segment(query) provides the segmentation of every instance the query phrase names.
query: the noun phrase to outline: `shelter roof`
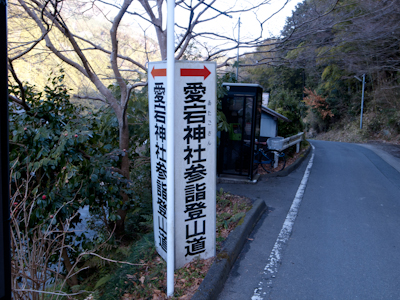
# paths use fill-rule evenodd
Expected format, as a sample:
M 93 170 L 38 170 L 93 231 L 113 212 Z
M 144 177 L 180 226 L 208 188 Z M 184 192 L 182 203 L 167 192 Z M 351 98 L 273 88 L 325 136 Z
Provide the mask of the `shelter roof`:
M 291 122 L 291 120 L 284 116 L 269 108 L 265 106 L 262 106 L 262 112 L 264 112 L 272 116 L 282 120 L 286 122 Z

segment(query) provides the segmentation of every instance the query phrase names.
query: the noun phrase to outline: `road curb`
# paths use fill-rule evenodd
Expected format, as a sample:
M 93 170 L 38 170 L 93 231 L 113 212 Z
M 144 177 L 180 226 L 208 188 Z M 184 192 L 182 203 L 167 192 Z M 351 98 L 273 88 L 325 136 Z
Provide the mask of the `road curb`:
M 300 165 L 308 156 L 311 151 L 311 145 L 310 145 L 303 155 L 301 155 L 294 163 L 289 166 L 285 168 L 281 171 L 273 173 L 266 174 L 260 175 L 264 178 L 273 177 L 283 177 L 288 175 L 300 166 Z
M 266 203 L 260 199 L 254 202 L 251 210 L 247 212 L 243 220 L 242 224 L 238 225 L 230 234 L 227 239 L 223 248 L 212 265 L 206 276 L 200 285 L 196 293 L 193 295 L 192 300 L 210 300 L 217 299 L 217 297 L 222 290 L 225 282 L 228 277 L 230 271 L 233 266 L 247 239 L 260 218 L 267 208 Z

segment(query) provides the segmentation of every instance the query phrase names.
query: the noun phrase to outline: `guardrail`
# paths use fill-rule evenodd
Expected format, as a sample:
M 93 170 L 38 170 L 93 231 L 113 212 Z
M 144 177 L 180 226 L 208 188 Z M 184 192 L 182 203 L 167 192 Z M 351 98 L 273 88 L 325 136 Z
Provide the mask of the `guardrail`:
M 291 146 L 295 145 L 296 143 L 296 152 L 297 154 L 300 150 L 300 142 L 303 140 L 304 132 L 301 132 L 296 135 L 286 138 L 283 141 L 283 146 L 281 150 L 284 150 Z
M 300 145 L 301 141 L 303 141 L 304 132 L 302 132 L 295 135 L 284 139 L 283 142 L 281 149 L 277 149 L 275 150 L 280 150 L 282 151 L 286 149 L 291 146 L 296 145 L 296 153 L 299 153 L 300 149 Z M 274 168 L 278 167 L 279 159 L 278 155 L 275 154 L 275 158 L 274 159 L 275 161 Z

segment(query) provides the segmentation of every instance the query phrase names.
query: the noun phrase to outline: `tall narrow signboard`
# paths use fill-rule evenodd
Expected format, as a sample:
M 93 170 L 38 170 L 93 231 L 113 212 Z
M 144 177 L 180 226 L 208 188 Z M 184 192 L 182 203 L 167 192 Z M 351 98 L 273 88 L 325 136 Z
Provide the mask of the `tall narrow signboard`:
M 166 110 L 166 62 L 157 62 L 149 63 L 149 108 L 153 205 L 154 228 L 156 248 L 159 254 L 166 260 L 167 246 L 167 206 L 166 199 L 168 191 L 174 188 L 175 194 L 175 244 L 175 268 L 179 268 L 196 257 L 207 258 L 215 256 L 216 180 L 216 65 L 212 62 L 176 61 L 175 65 L 174 126 L 174 132 L 167 132 L 165 124 L 168 117 Z M 167 154 L 166 140 L 173 134 L 175 141 L 175 174 L 166 174 Z M 166 181 L 167 176 L 174 176 L 174 187 L 167 186 Z
M 166 81 L 166 61 L 161 64 L 158 64 L 156 69 L 150 62 L 149 66 L 154 68 L 149 73 L 148 83 L 149 105 L 150 140 L 151 158 L 152 196 L 153 194 L 153 215 L 155 242 L 156 248 L 159 254 L 167 261 L 167 152 L 166 111 L 167 96 L 166 91 L 167 86 Z

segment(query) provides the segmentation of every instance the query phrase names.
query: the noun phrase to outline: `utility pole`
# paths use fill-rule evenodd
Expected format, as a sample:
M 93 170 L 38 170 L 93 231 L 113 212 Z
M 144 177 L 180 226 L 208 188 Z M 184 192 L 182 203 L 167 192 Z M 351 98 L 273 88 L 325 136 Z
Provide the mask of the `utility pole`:
M 239 16 L 238 25 L 238 40 L 237 57 L 237 63 L 236 76 L 236 80 L 239 81 L 238 75 L 239 73 L 239 53 L 240 37 L 240 18 Z

